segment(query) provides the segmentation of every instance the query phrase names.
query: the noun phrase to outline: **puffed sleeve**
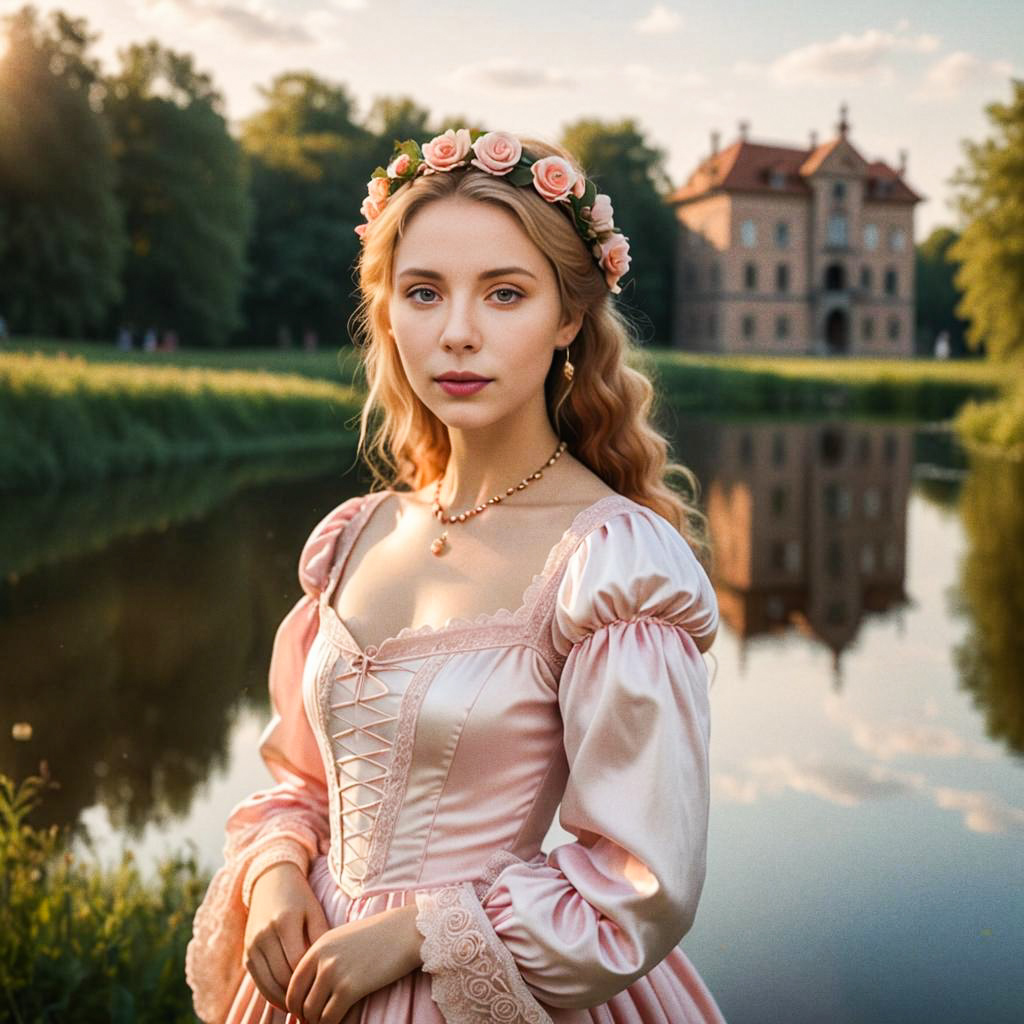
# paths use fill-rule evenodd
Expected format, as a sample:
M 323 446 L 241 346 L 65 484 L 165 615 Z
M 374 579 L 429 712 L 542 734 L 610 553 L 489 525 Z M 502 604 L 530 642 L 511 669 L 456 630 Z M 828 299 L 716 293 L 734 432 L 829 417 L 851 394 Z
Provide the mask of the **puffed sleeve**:
M 359 508 L 363 498 L 355 497 L 336 507 L 315 526 L 299 558 L 299 580 L 303 594 L 281 622 L 275 635 L 268 674 L 272 715 L 259 740 L 259 752 L 276 784 L 248 795 L 231 810 L 225 826 L 224 864 L 216 871 L 193 920 L 193 934 L 186 951 L 186 975 L 197 1016 L 207 1023 L 224 1021 L 244 972 L 243 943 L 250 894 L 256 878 L 274 864 L 288 860 L 308 872 L 310 862 L 329 842 L 328 800 L 323 762 L 304 710 L 301 687 L 305 661 L 319 625 L 319 602 L 340 533 Z
M 480 880 L 417 893 L 424 969 L 432 974 L 432 994 L 449 1024 L 482 1024 L 486 1021 L 549 1022 L 547 1007 L 588 1008 L 607 1002 L 662 961 L 692 927 L 704 881 L 709 799 L 709 682 L 704 658 L 718 629 L 718 605 L 709 579 L 685 539 L 659 514 L 645 508 L 614 516 L 584 536 L 570 556 L 559 585 L 551 628 L 556 648 L 565 658 L 557 690 L 569 771 L 558 820 L 577 839 L 527 861 L 501 850 L 485 867 Z

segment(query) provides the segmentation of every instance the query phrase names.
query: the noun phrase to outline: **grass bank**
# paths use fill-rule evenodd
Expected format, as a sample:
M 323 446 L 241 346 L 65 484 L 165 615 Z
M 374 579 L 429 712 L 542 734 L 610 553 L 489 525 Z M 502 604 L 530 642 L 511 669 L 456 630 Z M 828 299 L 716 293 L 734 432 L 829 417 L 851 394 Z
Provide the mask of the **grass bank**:
M 93 482 L 117 476 L 214 459 L 326 449 L 339 450 L 354 441 L 348 422 L 359 409 L 358 393 L 339 384 L 284 373 L 122 363 L 90 362 L 80 355 L 50 355 L 0 351 L 0 491 L 32 491 Z
M 1010 384 L 998 399 L 984 402 L 970 401 L 959 411 L 954 421 L 954 425 L 965 446 L 974 453 L 1019 461 L 1024 461 L 1024 367 L 1005 367 L 1003 372 L 1009 375 Z

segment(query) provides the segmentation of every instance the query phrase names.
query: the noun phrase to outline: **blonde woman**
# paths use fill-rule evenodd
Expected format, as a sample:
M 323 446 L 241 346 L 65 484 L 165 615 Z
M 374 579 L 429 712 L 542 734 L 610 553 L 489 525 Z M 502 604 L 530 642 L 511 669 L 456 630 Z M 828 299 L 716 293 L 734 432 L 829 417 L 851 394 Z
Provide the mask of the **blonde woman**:
M 678 944 L 694 921 L 704 879 L 708 805 L 709 682 L 704 657 L 718 630 L 718 606 L 705 569 L 699 513 L 665 483 L 668 473 L 693 474 L 667 459 L 667 443 L 648 422 L 653 386 L 623 361 L 631 338 L 611 299 L 630 260 L 611 205 L 567 152 L 529 137 L 451 129 L 422 145 L 410 139 L 372 176 L 362 210 L 358 329 L 368 385 L 359 445 L 374 473 L 374 490 L 343 502 L 314 527 L 298 563 L 303 596 L 279 627 L 269 671 L 274 715 L 261 740 L 261 754 L 278 784 L 242 800 L 228 818 L 225 857 L 198 912 L 186 966 L 197 1012 L 204 1021 L 411 1024 L 518 1022 L 720 1022 L 719 1008 Z M 540 852 L 557 808 L 560 825 L 576 839 Z

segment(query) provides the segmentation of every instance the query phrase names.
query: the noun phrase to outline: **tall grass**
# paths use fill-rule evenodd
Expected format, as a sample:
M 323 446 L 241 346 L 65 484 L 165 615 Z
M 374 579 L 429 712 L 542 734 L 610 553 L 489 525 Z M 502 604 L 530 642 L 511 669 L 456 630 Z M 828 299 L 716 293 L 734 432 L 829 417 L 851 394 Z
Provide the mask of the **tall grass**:
M 85 358 L 9 352 L 0 354 L 0 491 L 37 490 L 63 485 L 89 483 L 111 477 L 218 458 L 318 449 L 340 449 L 353 443 L 346 422 L 358 411 L 359 399 L 355 390 L 325 381 L 267 372 L 214 370 L 205 368 L 88 363 Z
M 191 934 L 192 918 L 209 881 L 199 875 L 194 857 L 173 856 L 159 864 L 155 881 L 143 881 L 129 852 L 120 865 L 109 869 L 79 862 L 68 849 L 67 836 L 56 827 L 33 827 L 27 819 L 52 784 L 44 765 L 42 773 L 17 783 L 0 773 L 0 1003 L 0 1018 L 21 1024 L 72 1021 L 151 1022 L 162 1024 L 196 1021 L 184 975 L 184 953 Z

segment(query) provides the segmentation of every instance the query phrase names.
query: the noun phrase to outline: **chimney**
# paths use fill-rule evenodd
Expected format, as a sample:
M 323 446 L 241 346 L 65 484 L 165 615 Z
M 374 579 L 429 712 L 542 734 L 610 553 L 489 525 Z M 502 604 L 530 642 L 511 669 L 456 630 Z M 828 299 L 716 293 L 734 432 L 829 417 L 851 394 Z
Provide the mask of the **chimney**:
M 901 149 L 899 152 L 900 161 L 897 173 L 900 178 L 904 178 L 907 168 L 907 163 L 908 153 L 906 149 Z
M 840 119 L 836 127 L 840 136 L 845 139 L 849 131 L 850 125 L 848 119 L 848 107 L 845 101 L 840 105 Z
M 711 156 L 713 157 L 717 155 L 719 151 L 720 137 L 720 132 L 716 130 L 711 132 Z
M 739 129 L 740 139 L 745 143 L 748 139 L 749 121 L 745 120 L 741 120 L 738 124 Z
M 810 132 L 810 142 L 809 147 L 812 151 L 816 149 L 818 145 L 818 138 L 817 131 L 812 129 Z

